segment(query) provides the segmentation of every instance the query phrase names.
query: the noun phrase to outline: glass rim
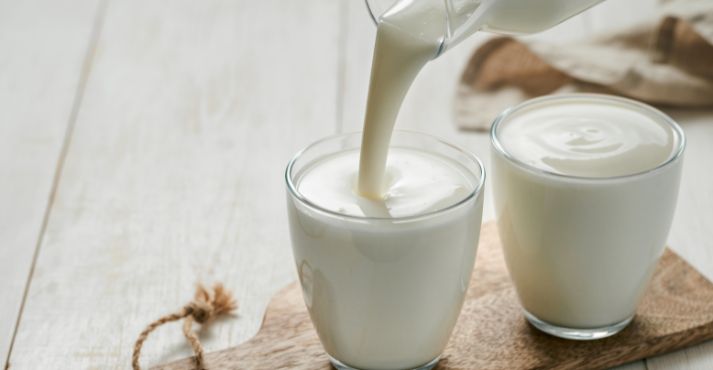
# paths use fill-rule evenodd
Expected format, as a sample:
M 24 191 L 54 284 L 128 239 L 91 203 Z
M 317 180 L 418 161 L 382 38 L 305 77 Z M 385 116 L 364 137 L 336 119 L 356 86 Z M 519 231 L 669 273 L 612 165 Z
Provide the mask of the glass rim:
M 508 161 L 523 169 L 536 174 L 562 180 L 571 180 L 589 182 L 601 182 L 632 179 L 658 172 L 676 162 L 682 157 L 686 144 L 686 138 L 682 128 L 669 116 L 658 109 L 639 101 L 623 97 L 605 94 L 589 93 L 569 93 L 565 94 L 549 95 L 530 99 L 502 111 L 494 120 L 490 129 L 490 140 L 493 148 Z M 671 128 L 677 141 L 677 145 L 666 160 L 653 167 L 644 170 L 621 175 L 600 177 L 571 175 L 557 172 L 533 166 L 515 157 L 506 150 L 498 138 L 498 127 L 512 115 L 526 108 L 547 102 L 560 100 L 564 101 L 573 99 L 586 99 L 604 102 L 614 102 L 643 111 L 656 121 L 663 122 Z
M 407 130 L 394 130 L 393 134 L 398 135 L 402 134 L 419 136 L 436 142 L 454 150 L 463 155 L 475 164 L 480 171 L 480 175 L 476 185 L 466 196 L 454 203 L 435 210 L 411 215 L 396 217 L 378 217 L 351 215 L 331 210 L 318 205 L 311 201 L 301 194 L 295 183 L 293 182 L 291 174 L 295 163 L 298 160 L 308 151 L 319 145 L 329 141 L 356 135 L 361 135 L 362 131 L 354 131 L 346 133 L 341 133 L 328 136 L 315 141 L 298 151 L 288 163 L 285 172 L 285 179 L 290 195 L 304 205 L 310 208 L 329 215 L 353 220 L 366 221 L 412 221 L 431 217 L 451 210 L 459 207 L 481 194 L 485 183 L 486 175 L 485 169 L 481 160 L 474 154 L 460 147 L 442 139 L 432 135 L 415 131 Z

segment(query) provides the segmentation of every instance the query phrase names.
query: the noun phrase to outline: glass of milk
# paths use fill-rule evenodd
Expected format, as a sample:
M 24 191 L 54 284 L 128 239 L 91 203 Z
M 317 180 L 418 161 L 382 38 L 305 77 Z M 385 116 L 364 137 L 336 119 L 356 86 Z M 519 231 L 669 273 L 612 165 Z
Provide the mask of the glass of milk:
M 361 133 L 338 135 L 321 140 L 300 151 L 290 162 L 286 171 L 288 215 L 294 256 L 305 303 L 322 344 L 334 365 L 340 369 L 428 369 L 434 366 L 446 345 L 460 311 L 473 269 L 481 225 L 485 173 L 481 162 L 472 154 L 428 135 L 410 132 L 395 131 L 392 138 L 386 172 L 387 186 L 391 190 L 382 201 L 369 200 L 356 194 L 356 186 Z
M 604 338 L 621 331 L 632 319 L 657 262 L 663 252 L 676 204 L 685 145 L 684 133 L 672 119 L 652 107 L 629 99 L 593 94 L 572 94 L 534 99 L 503 112 L 495 121 L 491 129 L 493 186 L 498 225 L 508 268 L 527 319 L 540 330 L 559 337 L 581 340 Z

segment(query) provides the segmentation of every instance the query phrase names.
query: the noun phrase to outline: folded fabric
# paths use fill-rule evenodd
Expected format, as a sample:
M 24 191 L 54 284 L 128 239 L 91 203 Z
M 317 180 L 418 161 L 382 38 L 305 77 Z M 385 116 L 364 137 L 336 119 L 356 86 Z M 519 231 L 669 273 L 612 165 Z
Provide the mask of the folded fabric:
M 596 92 L 622 95 L 657 105 L 683 107 L 713 107 L 713 0 L 678 0 L 666 2 L 653 20 L 624 31 L 566 45 L 499 37 L 490 40 L 477 49 L 467 64 L 459 85 L 455 101 L 456 123 L 463 129 L 486 130 L 501 110 L 530 98 L 546 94 L 569 92 Z

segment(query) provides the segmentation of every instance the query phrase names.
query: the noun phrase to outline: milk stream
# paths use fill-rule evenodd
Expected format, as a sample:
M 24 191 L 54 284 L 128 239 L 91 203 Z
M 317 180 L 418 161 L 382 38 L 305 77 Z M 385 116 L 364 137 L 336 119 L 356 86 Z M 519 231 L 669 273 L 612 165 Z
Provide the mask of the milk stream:
M 597 0 L 545 0 L 541 1 L 521 0 L 449 1 L 401 0 L 381 16 L 378 23 L 361 149 L 357 190 L 359 195 L 376 200 L 381 199 L 387 190 L 384 175 L 390 139 L 401 104 L 409 88 L 423 66 L 445 49 L 480 29 L 504 33 L 534 33 L 551 27 L 601 1 Z
M 389 144 L 394 125 L 402 102 L 411 84 L 423 66 L 431 59 L 435 57 L 443 37 L 441 12 L 430 3 L 421 1 L 408 3 L 403 7 L 394 7 L 383 16 L 378 27 L 373 59 L 371 77 L 366 110 L 361 153 L 359 164 L 358 192 L 362 196 L 376 200 L 381 199 L 384 192 L 384 174 Z

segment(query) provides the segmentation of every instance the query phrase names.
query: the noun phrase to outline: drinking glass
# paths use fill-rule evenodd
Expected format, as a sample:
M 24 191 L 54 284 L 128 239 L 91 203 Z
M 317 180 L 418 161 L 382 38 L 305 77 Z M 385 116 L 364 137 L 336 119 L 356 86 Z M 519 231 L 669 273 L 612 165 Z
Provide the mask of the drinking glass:
M 456 164 L 472 183 L 472 190 L 456 203 L 434 211 L 397 218 L 362 217 L 344 214 L 321 207 L 300 193 L 299 184 L 302 175 L 325 158 L 342 153 L 360 150 L 361 133 L 337 135 L 316 142 L 298 153 L 289 163 L 286 170 L 287 204 L 293 251 L 305 304 L 324 349 L 337 369 L 429 369 L 434 366 L 446 345 L 460 311 L 469 284 L 477 249 L 482 213 L 485 172 L 481 163 L 474 155 L 436 138 L 420 133 L 396 131 L 392 137 L 391 148 L 411 149 L 433 155 Z
M 597 339 L 616 334 L 632 320 L 659 258 L 663 252 L 675 209 L 682 167 L 685 139 L 683 131 L 670 117 L 648 105 L 628 99 L 598 94 L 573 94 L 537 98 L 505 111 L 495 120 L 491 130 L 493 187 L 498 227 L 508 268 L 526 317 L 538 329 L 559 337 L 581 340 Z M 621 176 L 603 177 L 574 176 L 541 169 L 513 156 L 502 144 L 501 128 L 522 112 L 534 112 L 541 107 L 582 100 L 635 110 L 670 130 L 674 138 L 674 147 L 668 159 L 657 166 Z

